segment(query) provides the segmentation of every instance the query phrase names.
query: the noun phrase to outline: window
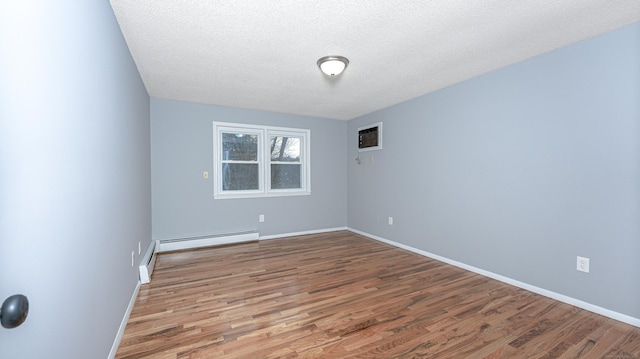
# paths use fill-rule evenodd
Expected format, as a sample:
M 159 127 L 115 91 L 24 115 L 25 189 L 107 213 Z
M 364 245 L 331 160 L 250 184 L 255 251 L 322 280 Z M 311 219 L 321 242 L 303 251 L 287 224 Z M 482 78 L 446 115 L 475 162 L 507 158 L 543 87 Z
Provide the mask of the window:
M 303 195 L 310 194 L 309 130 L 214 122 L 214 198 L 236 198 L 270 196 Z

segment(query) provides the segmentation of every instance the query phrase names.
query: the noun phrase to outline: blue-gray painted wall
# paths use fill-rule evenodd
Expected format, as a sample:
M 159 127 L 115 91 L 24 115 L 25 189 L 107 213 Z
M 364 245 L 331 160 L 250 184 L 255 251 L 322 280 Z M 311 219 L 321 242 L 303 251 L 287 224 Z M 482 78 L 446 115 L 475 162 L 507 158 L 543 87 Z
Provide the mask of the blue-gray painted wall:
M 0 301 L 15 293 L 22 293 L 30 299 L 28 319 L 22 326 L 9 330 L 0 327 L 0 357 L 9 359 L 74 358 L 107 358 L 138 280 L 138 269 L 131 266 L 131 251 L 137 256 L 138 241 L 146 248 L 150 243 L 151 233 L 149 97 L 139 76 L 108 1 L 68 1 L 60 2 L 9 0 L 0 3 Z
M 640 319 L 640 131 L 640 25 L 635 25 L 582 42 L 350 121 L 348 127 L 348 227 L 362 231 Z M 361 166 L 351 158 L 357 147 L 357 127 L 381 121 L 384 129 L 383 150 L 363 153 Z M 576 271 L 576 256 L 590 257 L 590 274 Z M 387 225 L 388 216 L 394 216 L 394 226 Z
M 190 103 L 152 98 L 151 103 L 153 239 L 180 238 L 258 229 L 260 236 L 267 236 L 346 227 L 346 141 L 346 122 L 301 116 Z M 227 199 L 213 199 L 213 125 L 213 121 L 311 129 L 311 195 L 282 197 Z M 259 214 L 265 214 L 265 223 L 259 223 Z M 202 178 L 205 171 L 209 172 L 209 179 Z

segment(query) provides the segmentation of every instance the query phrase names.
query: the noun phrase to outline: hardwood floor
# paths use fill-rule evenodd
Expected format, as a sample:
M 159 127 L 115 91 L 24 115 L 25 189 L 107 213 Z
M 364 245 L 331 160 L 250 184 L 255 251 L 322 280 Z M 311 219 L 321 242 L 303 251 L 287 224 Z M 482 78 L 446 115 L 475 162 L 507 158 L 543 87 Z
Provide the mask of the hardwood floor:
M 640 329 L 425 257 L 348 232 L 344 231 L 271 240 L 257 243 L 163 254 L 159 255 L 151 283 L 142 286 L 117 353 L 116 359 L 141 358 L 419 358 L 640 358 Z

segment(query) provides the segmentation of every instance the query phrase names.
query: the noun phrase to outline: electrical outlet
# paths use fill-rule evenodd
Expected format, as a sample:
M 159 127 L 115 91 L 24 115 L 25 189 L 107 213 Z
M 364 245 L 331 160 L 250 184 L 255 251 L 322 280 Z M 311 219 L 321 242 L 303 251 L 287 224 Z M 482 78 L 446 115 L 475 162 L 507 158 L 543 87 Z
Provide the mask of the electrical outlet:
M 582 272 L 589 273 L 589 258 L 588 258 L 577 256 L 577 270 Z
M 388 223 L 389 225 L 393 225 L 393 217 L 389 216 L 391 217 L 388 217 Z
M 203 174 L 203 179 L 207 179 L 209 178 L 209 174 L 208 171 L 204 171 Z
M 135 251 L 132 251 L 131 254 L 131 266 L 134 267 L 135 259 Z
M 259 217 L 259 222 L 261 223 L 265 222 L 265 216 L 262 214 L 260 214 Z

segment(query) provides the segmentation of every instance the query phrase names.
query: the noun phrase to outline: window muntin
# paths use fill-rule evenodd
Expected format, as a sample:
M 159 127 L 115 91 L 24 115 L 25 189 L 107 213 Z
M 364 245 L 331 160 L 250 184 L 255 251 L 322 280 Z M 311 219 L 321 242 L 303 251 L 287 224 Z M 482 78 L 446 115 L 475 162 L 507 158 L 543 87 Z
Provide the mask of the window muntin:
M 309 130 L 214 122 L 214 198 L 232 198 L 310 194 Z

